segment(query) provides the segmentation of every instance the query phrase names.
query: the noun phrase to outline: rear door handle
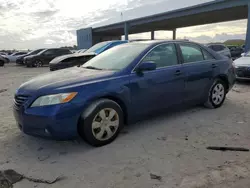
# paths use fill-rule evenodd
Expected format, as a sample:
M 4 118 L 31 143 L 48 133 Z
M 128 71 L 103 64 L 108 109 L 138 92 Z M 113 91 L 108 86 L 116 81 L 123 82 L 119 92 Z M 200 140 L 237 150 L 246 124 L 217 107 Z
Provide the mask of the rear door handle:
M 212 68 L 215 68 L 219 66 L 216 64 L 212 64 Z
M 175 75 L 177 76 L 181 75 L 181 71 L 180 70 L 176 70 Z

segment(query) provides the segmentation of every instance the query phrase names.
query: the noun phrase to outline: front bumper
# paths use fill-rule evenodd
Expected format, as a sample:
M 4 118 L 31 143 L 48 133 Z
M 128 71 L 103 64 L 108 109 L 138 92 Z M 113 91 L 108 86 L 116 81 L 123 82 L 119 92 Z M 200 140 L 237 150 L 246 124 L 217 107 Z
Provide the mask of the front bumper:
M 56 105 L 42 107 L 26 108 L 26 110 L 24 106 L 19 107 L 14 104 L 13 109 L 14 116 L 16 120 L 18 126 L 20 130 L 26 134 L 34 136 L 44 137 L 59 140 L 64 140 L 73 139 L 78 137 L 77 126 L 80 115 L 79 113 L 79 109 L 70 104 Z
M 24 63 L 23 59 L 17 59 L 16 61 L 16 65 L 17 64 L 23 65 Z
M 236 79 L 239 80 L 250 80 L 250 67 L 240 67 L 236 68 Z

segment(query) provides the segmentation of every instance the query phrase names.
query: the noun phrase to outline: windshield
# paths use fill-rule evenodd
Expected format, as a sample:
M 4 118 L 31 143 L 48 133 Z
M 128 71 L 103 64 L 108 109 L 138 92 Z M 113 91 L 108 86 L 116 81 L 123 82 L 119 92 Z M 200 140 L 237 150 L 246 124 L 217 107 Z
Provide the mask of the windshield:
M 34 55 L 44 50 L 42 49 L 37 49 L 39 50 L 35 50 L 28 53 L 28 55 Z
M 39 55 L 43 54 L 46 50 L 47 52 L 47 49 L 43 50 L 37 54 Z
M 101 42 L 93 46 L 84 52 L 86 53 L 95 52 L 96 50 L 105 46 L 109 43 L 111 42 L 109 41 L 105 41 L 107 42 Z
M 109 70 L 121 70 L 128 66 L 139 54 L 149 46 L 149 44 L 144 44 L 140 43 L 142 44 L 129 44 L 118 46 L 109 50 L 106 51 L 90 60 L 81 67 L 86 68 L 97 69 L 102 70 L 102 69 Z

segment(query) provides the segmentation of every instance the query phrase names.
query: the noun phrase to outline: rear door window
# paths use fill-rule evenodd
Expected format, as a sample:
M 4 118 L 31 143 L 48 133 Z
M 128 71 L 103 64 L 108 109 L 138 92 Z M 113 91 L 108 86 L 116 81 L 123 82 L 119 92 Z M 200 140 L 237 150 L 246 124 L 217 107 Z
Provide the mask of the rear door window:
M 216 59 L 214 57 L 205 50 L 202 49 L 203 55 L 205 60 L 209 60 Z
M 203 61 L 204 59 L 203 54 L 200 47 L 194 44 L 180 44 L 180 48 L 182 53 L 184 63 L 188 63 L 195 62 Z
M 50 49 L 46 51 L 45 50 L 44 55 L 48 55 L 46 56 L 50 55 L 54 55 L 56 53 L 55 49 Z

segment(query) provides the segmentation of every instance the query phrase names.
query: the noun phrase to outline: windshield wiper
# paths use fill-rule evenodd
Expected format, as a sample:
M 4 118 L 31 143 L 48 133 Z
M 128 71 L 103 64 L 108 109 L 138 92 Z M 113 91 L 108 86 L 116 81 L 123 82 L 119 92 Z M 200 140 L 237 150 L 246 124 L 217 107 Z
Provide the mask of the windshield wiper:
M 96 67 L 90 66 L 86 66 L 88 67 L 82 67 L 84 68 L 89 69 L 100 70 L 104 70 Z

